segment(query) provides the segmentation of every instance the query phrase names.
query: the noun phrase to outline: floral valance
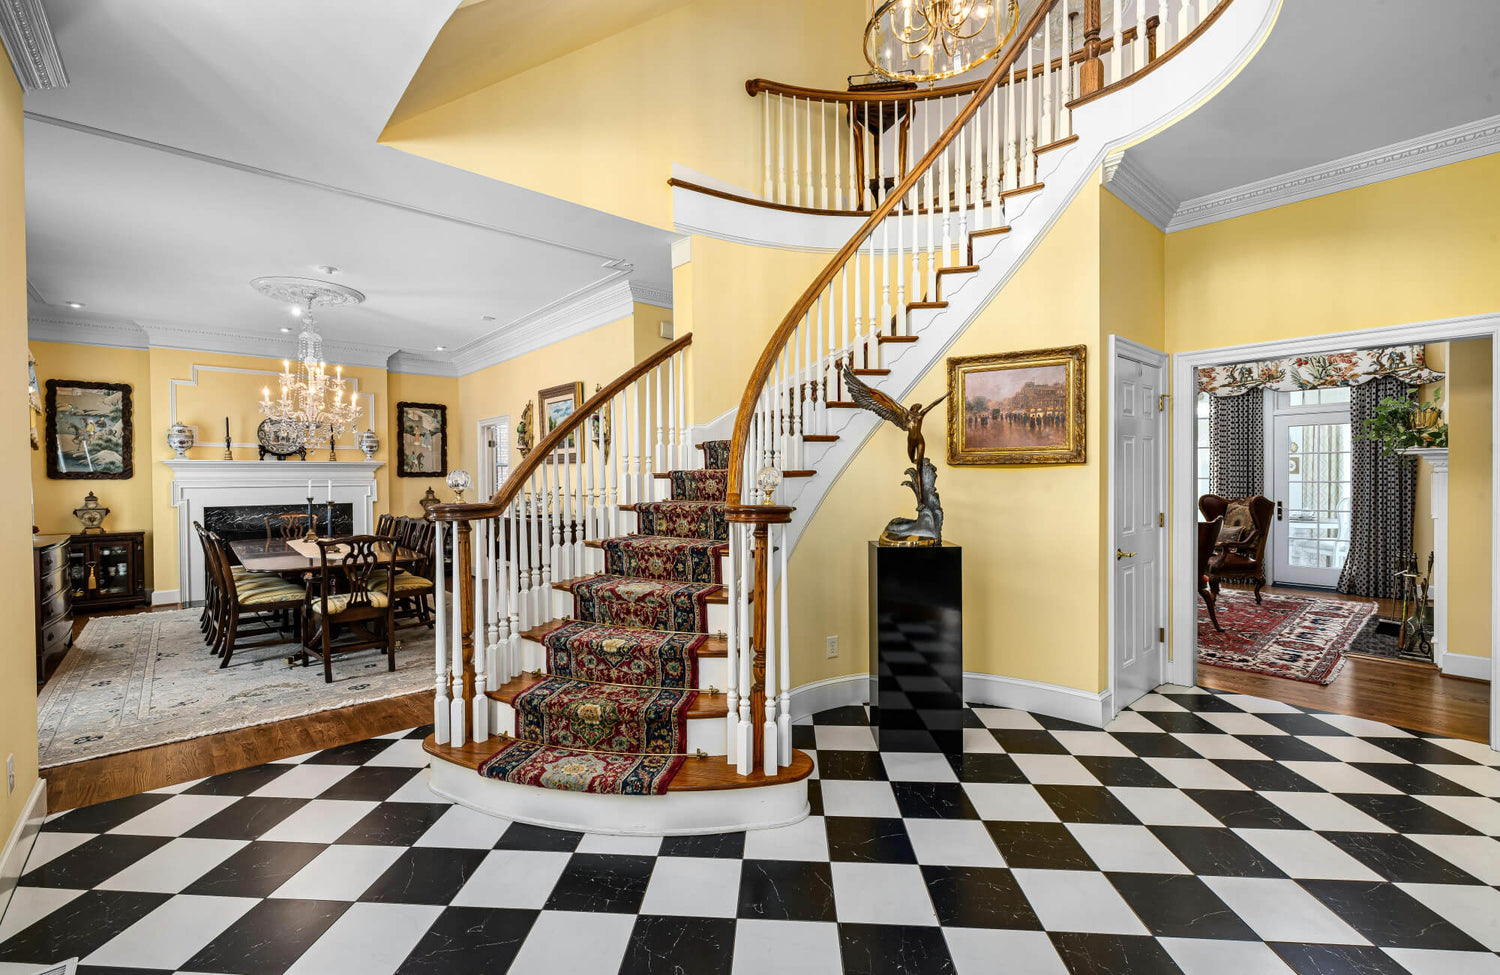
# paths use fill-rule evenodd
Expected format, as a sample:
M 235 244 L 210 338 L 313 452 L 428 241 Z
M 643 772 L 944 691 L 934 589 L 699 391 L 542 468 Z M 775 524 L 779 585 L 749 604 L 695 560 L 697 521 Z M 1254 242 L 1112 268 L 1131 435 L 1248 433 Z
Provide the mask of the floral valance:
M 1424 344 L 1414 344 L 1273 359 L 1198 369 L 1197 374 L 1197 390 L 1221 397 L 1239 395 L 1253 388 L 1287 391 L 1330 387 L 1359 385 L 1375 378 L 1389 376 L 1411 385 L 1420 385 L 1441 380 L 1442 374 L 1426 367 Z

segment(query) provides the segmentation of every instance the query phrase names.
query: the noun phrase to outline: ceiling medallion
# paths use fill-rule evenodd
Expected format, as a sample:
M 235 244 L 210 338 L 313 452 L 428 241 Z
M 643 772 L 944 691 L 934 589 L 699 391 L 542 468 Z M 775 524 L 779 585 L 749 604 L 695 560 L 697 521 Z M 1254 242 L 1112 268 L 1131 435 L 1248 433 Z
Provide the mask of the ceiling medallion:
M 865 29 L 864 56 L 876 73 L 892 79 L 914 82 L 935 81 L 956 76 L 999 54 L 1014 35 L 1020 18 L 1016 0 L 877 0 Z

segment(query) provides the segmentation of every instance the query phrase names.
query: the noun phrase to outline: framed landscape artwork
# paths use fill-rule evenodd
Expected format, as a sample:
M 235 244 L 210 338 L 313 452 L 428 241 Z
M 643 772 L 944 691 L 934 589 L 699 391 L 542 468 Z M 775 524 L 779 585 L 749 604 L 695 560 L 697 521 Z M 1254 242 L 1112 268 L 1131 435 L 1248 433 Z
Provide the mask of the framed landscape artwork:
M 584 401 L 583 385 L 581 381 L 539 390 L 538 401 L 541 429 L 539 439 L 546 437 L 560 424 L 573 414 Z M 565 446 L 570 449 L 576 449 L 576 437 L 571 435 L 566 440 Z
M 47 477 L 58 479 L 130 479 L 133 475 L 132 446 L 133 441 L 131 387 L 127 384 L 52 379 L 47 381 L 45 406 Z
M 1085 463 L 1085 346 L 1077 346 L 948 359 L 948 463 L 952 465 L 1071 464 Z
M 446 408 L 443 404 L 406 402 L 397 402 L 398 463 L 396 475 L 406 477 L 438 477 L 446 474 Z

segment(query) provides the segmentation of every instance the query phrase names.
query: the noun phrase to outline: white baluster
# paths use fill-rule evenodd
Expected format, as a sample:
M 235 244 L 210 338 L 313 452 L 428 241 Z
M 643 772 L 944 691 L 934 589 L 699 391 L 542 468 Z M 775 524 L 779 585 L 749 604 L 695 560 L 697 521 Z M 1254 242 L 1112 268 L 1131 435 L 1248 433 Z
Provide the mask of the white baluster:
M 740 547 L 742 589 L 736 609 L 739 615 L 739 631 L 742 635 L 738 678 L 740 694 L 737 710 L 738 722 L 736 730 L 737 744 L 737 770 L 740 775 L 749 775 L 752 770 L 753 752 L 751 714 L 752 663 L 755 652 L 750 628 L 749 597 L 753 587 L 748 531 L 739 523 L 731 523 L 731 531 L 741 531 Z
M 777 203 L 787 203 L 787 194 L 785 156 L 785 112 L 784 95 L 777 93 L 777 145 L 778 167 L 778 180 Z
M 726 761 L 732 765 L 737 765 L 738 726 L 737 702 L 738 698 L 738 646 L 739 594 L 743 581 L 737 555 L 738 524 L 730 523 L 728 538 L 728 553 L 727 602 L 728 614 L 726 648 L 727 683 L 726 694 Z M 748 499 L 742 493 L 741 502 L 745 503 Z
M 1035 182 L 1035 156 L 1036 140 L 1034 93 L 1034 82 L 1030 77 L 1029 68 L 1026 73 L 1027 77 L 1023 87 L 1024 107 L 1022 124 L 1025 135 L 1025 140 L 1022 152 L 1022 161 L 1020 179 L 1020 186 L 1028 186 Z M 1028 37 L 1026 48 L 1026 59 L 1028 66 L 1033 60 L 1032 47 L 1033 39 Z
M 804 133 L 803 141 L 805 156 L 805 198 L 809 209 L 817 206 L 814 189 L 813 150 L 811 135 L 812 131 L 811 122 L 813 99 L 807 98 L 803 107 Z
M 1050 144 L 1053 140 L 1052 112 L 1053 105 L 1051 73 L 1052 43 L 1051 12 L 1044 19 L 1043 32 L 1041 94 L 1041 112 L 1039 140 L 1042 145 Z
M 825 106 L 825 110 L 831 110 L 834 116 L 835 122 L 833 136 L 833 176 L 834 210 L 842 210 L 844 205 L 844 196 L 841 167 L 842 150 L 839 139 L 838 113 L 840 108 L 839 103 L 833 102 Z
M 774 610 L 766 613 L 766 637 L 763 706 L 764 720 L 762 732 L 763 744 L 762 772 L 769 777 L 777 774 L 779 750 L 777 739 L 777 686 L 776 675 L 778 659 L 777 645 L 778 629 Z M 768 526 L 766 554 L 766 564 L 760 567 L 765 579 L 765 595 L 773 608 L 776 603 L 776 580 L 771 568 L 775 561 L 773 548 L 774 536 L 774 527 Z
M 449 639 L 451 687 L 450 722 L 451 741 L 454 747 L 460 747 L 468 742 L 467 729 L 466 703 L 463 696 L 463 666 L 461 592 L 461 574 L 467 570 L 459 552 L 459 524 L 455 522 L 452 534 L 451 561 L 453 576 Z
M 664 406 L 664 392 L 663 388 L 667 365 L 665 362 L 651 372 L 655 388 L 656 441 L 653 456 L 653 471 L 667 470 L 667 458 L 665 446 L 665 426 L 666 418 Z
M 1012 190 L 1019 187 L 1019 155 L 1017 151 L 1018 128 L 1017 103 L 1016 90 L 1018 85 L 1014 61 L 1008 70 L 1006 89 L 1004 182 L 1004 190 Z
M 764 142 L 764 165 L 763 200 L 772 201 L 774 193 L 771 156 L 772 148 L 771 123 L 771 99 L 769 93 L 762 92 L 763 100 Z
M 508 618 L 502 609 L 501 592 L 508 594 L 508 588 L 501 583 L 501 575 L 504 568 L 503 537 L 503 512 L 500 517 L 487 520 L 486 544 L 483 559 L 488 571 L 487 630 L 486 634 L 489 656 L 489 672 L 496 688 L 503 686 L 512 676 L 505 655 L 505 641 Z
M 821 208 L 827 210 L 830 204 L 829 189 L 827 127 L 828 102 L 819 100 L 820 132 L 819 144 L 820 154 L 820 164 L 819 169 L 821 193 Z M 836 146 L 834 157 L 836 165 L 838 156 Z
M 1136 34 L 1131 61 L 1131 74 L 1139 71 L 1146 65 L 1148 58 L 1148 51 L 1147 12 L 1148 0 L 1135 0 L 1136 10 Z
M 790 148 L 791 162 L 791 172 L 790 177 L 792 197 L 791 202 L 793 206 L 801 206 L 801 178 L 799 174 L 798 129 L 797 121 L 798 100 L 794 95 L 792 99 L 791 138 Z
M 1113 0 L 1112 45 L 1110 61 L 1111 65 L 1110 83 L 1121 80 L 1124 61 L 1123 62 L 1122 5 L 1121 0 Z
M 1177 38 L 1179 42 L 1186 37 L 1192 28 L 1192 12 L 1193 4 L 1192 0 L 1181 0 L 1177 20 Z
M 952 246 L 951 233 L 951 202 L 950 179 L 951 161 L 950 156 L 951 144 L 942 150 L 938 163 L 940 170 L 939 202 L 942 210 L 942 243 L 939 258 L 939 268 L 949 267 Z M 939 106 L 939 126 L 940 132 L 944 130 L 942 104 L 940 99 Z
M 1157 56 L 1159 57 L 1170 49 L 1168 34 L 1170 24 L 1168 0 L 1158 0 L 1158 12 L 1157 16 L 1158 22 L 1156 39 L 1157 43 Z
M 486 585 L 483 556 L 487 543 L 489 520 L 482 518 L 475 521 L 471 533 L 472 560 L 469 569 L 474 576 L 473 638 L 474 682 L 475 694 L 472 707 L 472 722 L 474 741 L 485 742 L 489 737 L 489 700 L 486 695 L 488 687 L 488 655 L 485 640 L 485 601 Z
M 792 759 L 792 743 L 790 697 L 790 648 L 788 550 L 790 546 L 787 538 L 788 524 L 780 527 L 780 565 L 782 585 L 780 591 L 780 622 L 781 630 L 780 651 L 781 655 L 779 671 L 780 683 L 778 727 L 778 758 L 780 766 L 790 766 Z M 770 699 L 772 691 L 768 675 L 767 699 Z
M 451 743 L 448 656 L 448 647 L 446 641 L 446 623 L 448 595 L 444 586 L 444 549 L 443 544 L 444 522 L 436 521 L 434 527 L 435 577 L 434 581 L 435 621 L 435 656 L 436 682 L 434 708 L 434 740 L 436 744 L 445 745 Z
M 1073 25 L 1069 10 L 1072 0 L 1062 0 L 1064 44 L 1061 79 L 1063 88 L 1058 124 L 1058 138 L 1067 138 L 1072 135 L 1071 124 L 1071 110 L 1066 106 L 1074 99 L 1073 72 L 1071 57 L 1074 47 Z
M 521 550 L 520 514 L 523 492 L 518 492 L 505 517 L 509 530 L 505 545 L 508 554 L 506 580 L 508 594 L 507 605 L 510 623 L 506 646 L 510 676 L 518 676 L 524 668 L 524 662 L 521 657 L 521 632 L 523 618 L 521 596 L 522 583 L 520 572 L 519 554 Z

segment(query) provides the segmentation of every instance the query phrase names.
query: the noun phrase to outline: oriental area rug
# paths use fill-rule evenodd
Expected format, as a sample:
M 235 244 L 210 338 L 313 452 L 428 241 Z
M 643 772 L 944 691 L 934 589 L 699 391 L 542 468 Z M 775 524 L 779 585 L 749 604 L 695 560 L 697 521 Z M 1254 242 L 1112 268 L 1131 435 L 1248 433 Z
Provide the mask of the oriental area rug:
M 1198 601 L 1198 659 L 1201 664 L 1237 669 L 1316 684 L 1330 684 L 1338 675 L 1344 663 L 1344 655 L 1376 610 L 1375 603 L 1264 593 L 1261 605 L 1256 603 L 1252 592 L 1223 588 L 1215 608 L 1224 632 L 1215 631 L 1200 597 Z
M 236 650 L 229 667 L 220 670 L 199 629 L 198 609 L 92 618 L 38 698 L 40 767 L 45 768 L 262 724 L 433 688 L 434 677 L 434 636 L 430 629 L 415 627 L 397 632 L 396 672 L 388 671 L 384 654 L 373 649 L 335 656 L 332 683 L 326 683 L 316 655 L 307 667 L 287 665 L 286 659 L 299 649 L 295 642 Z

